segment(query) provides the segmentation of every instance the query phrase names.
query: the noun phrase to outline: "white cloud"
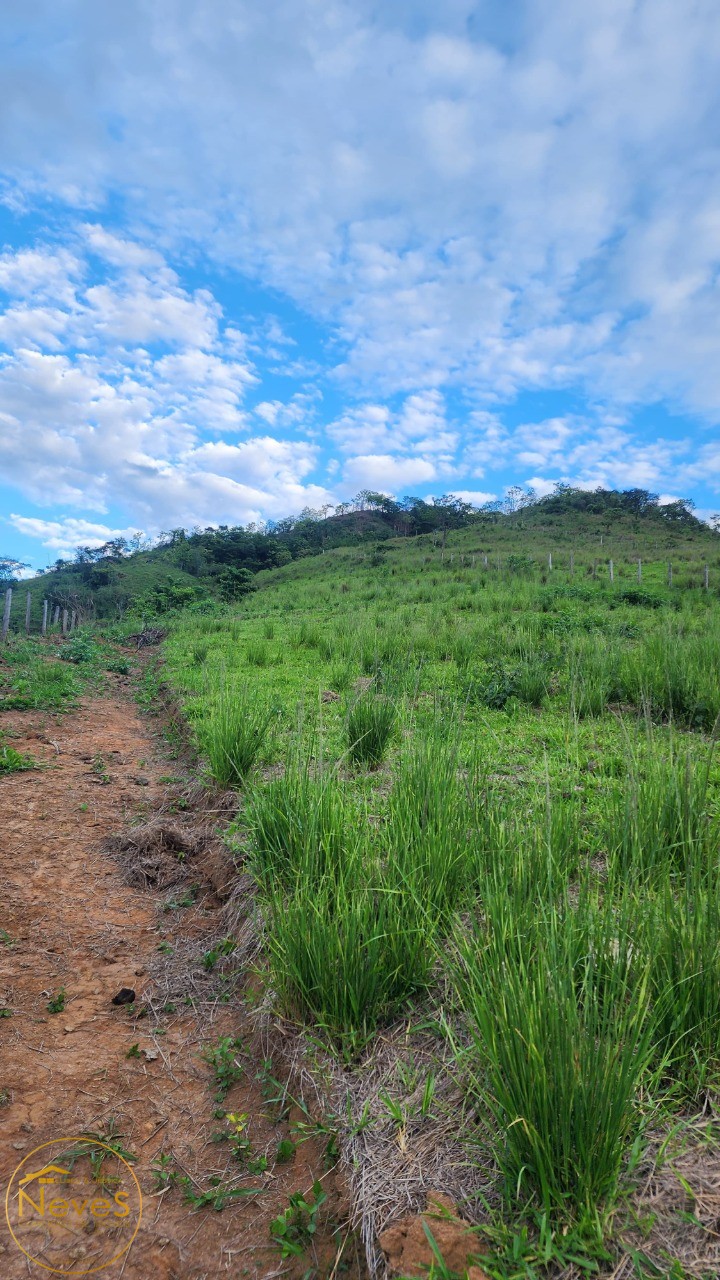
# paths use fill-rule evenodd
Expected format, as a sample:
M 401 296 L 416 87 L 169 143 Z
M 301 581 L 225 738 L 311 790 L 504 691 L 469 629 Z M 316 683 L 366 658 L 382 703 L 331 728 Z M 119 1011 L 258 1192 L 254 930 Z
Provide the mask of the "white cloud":
M 438 473 L 432 462 L 420 458 L 402 457 L 387 455 L 361 455 L 349 459 L 345 464 L 343 476 L 345 483 L 352 487 L 365 487 L 384 492 L 395 493 L 407 485 L 428 483 L 436 479 Z
M 459 489 L 453 489 L 454 496 L 465 502 L 478 507 L 497 498 L 497 494 L 493 492 Z
M 8 522 L 21 533 L 26 536 L 39 539 L 43 546 L 56 553 L 56 557 L 68 558 L 77 546 L 98 547 L 113 538 L 131 536 L 136 530 L 128 528 L 116 528 L 74 517 L 65 517 L 59 520 L 46 520 L 34 517 L 26 517 L 13 513 L 8 517 Z
M 264 7 L 241 0 L 217 0 L 210 25 L 186 4 L 150 6 L 132 0 L 120 10 L 75 0 L 71 42 L 54 1 L 39 0 L 31 30 L 22 9 L 7 17 L 6 117 L 0 157 L 28 193 L 44 190 L 94 205 L 120 190 L 133 225 L 151 227 L 152 250 L 91 224 L 84 233 L 93 250 L 115 265 L 147 269 L 158 246 L 199 244 L 225 267 L 230 262 L 337 326 L 348 347 L 345 374 L 389 391 L 435 387 L 457 378 L 489 395 L 585 379 L 604 393 L 630 398 L 664 394 L 703 413 L 718 410 L 720 393 L 711 339 L 720 244 L 720 178 L 715 160 L 720 34 L 713 0 L 695 0 L 688 6 L 603 0 L 585 7 L 568 0 L 519 7 L 510 17 L 503 7 L 462 0 L 441 7 L 393 6 L 386 12 L 362 0 L 318 7 L 307 0 Z M 141 332 L 150 323 L 144 306 L 128 306 L 110 319 L 121 328 Z
M 79 285 L 71 297 L 64 292 L 69 257 L 61 250 L 58 270 L 53 270 L 50 249 L 30 254 L 31 296 L 40 293 L 65 306 L 11 306 L 0 321 L 0 334 L 9 350 L 0 359 L 0 473 L 38 506 L 70 507 L 86 513 L 121 507 L 136 524 L 153 531 L 165 524 L 241 522 L 329 501 L 329 491 L 308 479 L 317 462 L 318 448 L 306 439 L 281 440 L 267 432 L 268 418 L 276 428 L 300 425 L 314 416 L 315 393 L 299 392 L 288 402 L 265 402 L 258 416 L 266 430 L 237 446 L 207 437 L 251 431 L 253 420 L 243 401 L 259 380 L 247 358 L 245 337 L 234 325 L 226 343 L 221 307 L 204 289 L 188 294 L 159 254 L 92 227 L 88 239 L 108 264 L 104 279 L 87 284 L 83 263 L 74 271 Z M 64 552 L 79 540 L 106 539 L 116 531 L 83 518 L 54 520 L 17 516 L 14 528 Z M 22 292 L 26 254 L 4 255 L 5 289 Z M 279 341 L 279 327 L 272 326 L 271 343 Z

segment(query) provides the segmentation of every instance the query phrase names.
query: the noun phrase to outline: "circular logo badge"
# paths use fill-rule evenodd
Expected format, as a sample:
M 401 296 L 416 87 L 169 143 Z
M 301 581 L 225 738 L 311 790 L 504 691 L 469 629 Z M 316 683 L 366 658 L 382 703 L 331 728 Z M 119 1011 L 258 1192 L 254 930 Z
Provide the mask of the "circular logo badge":
M 49 1271 L 60 1275 L 79 1276 L 97 1272 L 117 1261 L 130 1247 L 139 1229 L 142 1213 L 142 1197 L 139 1184 L 128 1160 L 111 1145 L 88 1135 L 62 1138 L 42 1144 L 25 1156 L 12 1175 L 6 1192 L 5 1205 L 8 1227 L 17 1246 L 32 1261 Z

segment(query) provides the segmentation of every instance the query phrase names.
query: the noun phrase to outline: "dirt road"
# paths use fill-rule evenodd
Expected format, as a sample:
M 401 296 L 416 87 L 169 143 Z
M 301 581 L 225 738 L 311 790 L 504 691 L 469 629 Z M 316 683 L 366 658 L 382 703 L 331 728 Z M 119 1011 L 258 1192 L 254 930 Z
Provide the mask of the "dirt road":
M 222 1037 L 250 1037 L 241 1002 L 193 1007 L 171 1004 L 163 1011 L 145 1012 L 154 972 L 185 938 L 215 940 L 217 899 L 203 883 L 188 906 L 162 911 L 162 893 L 129 886 L 118 861 L 105 852 L 109 838 L 154 813 L 167 797 L 170 765 L 124 689 L 116 686 L 112 695 L 85 701 L 78 710 L 64 715 L 41 713 L 5 714 L 2 726 L 18 749 L 30 752 L 43 767 L 0 779 L 0 989 L 0 1117 L 0 1181 L 4 1192 L 15 1166 L 40 1144 L 71 1134 L 121 1135 L 122 1146 L 137 1157 L 134 1167 L 144 1198 L 143 1219 L 129 1252 L 101 1273 L 133 1280 L 204 1280 L 213 1277 L 325 1276 L 362 1274 L 353 1252 L 339 1259 L 347 1202 L 323 1134 L 302 1142 L 293 1111 L 281 1113 L 269 1103 L 268 1070 L 252 1053 L 242 1059 L 245 1070 L 218 1107 L 214 1077 L 203 1051 Z M 291 1193 L 308 1193 L 317 1177 L 328 1194 L 313 1241 L 306 1234 L 302 1254 L 284 1259 L 270 1236 L 270 1222 L 288 1207 Z M 0 1273 L 6 1280 L 49 1273 L 23 1256 L 3 1220 L 0 1226 Z M 229 1129 L 223 1112 L 238 1114 L 254 1160 L 268 1161 L 267 1171 L 250 1174 L 229 1144 L 212 1137 Z M 259 1193 L 226 1203 L 221 1212 L 188 1204 L 180 1180 L 196 1199 L 205 1191 L 244 1186 Z M 175 1181 L 166 1189 L 156 1171 L 162 1155 Z M 114 1005 L 111 1001 L 123 988 L 136 992 L 133 1003 Z M 83 1268 L 82 1246 L 72 1265 Z

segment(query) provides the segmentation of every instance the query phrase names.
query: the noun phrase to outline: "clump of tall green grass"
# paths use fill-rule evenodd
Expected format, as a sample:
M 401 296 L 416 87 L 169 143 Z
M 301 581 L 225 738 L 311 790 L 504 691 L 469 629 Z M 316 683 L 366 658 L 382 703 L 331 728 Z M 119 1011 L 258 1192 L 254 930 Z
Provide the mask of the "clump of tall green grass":
M 637 905 L 645 950 L 648 956 L 655 1017 L 654 1035 L 657 1061 L 669 1083 L 670 1091 L 678 1093 L 683 1101 L 697 1101 L 709 1086 L 717 1087 L 720 1077 L 720 877 L 714 860 L 706 864 L 696 861 L 679 884 L 667 875 L 650 900 Z
M 426 939 L 424 910 L 411 898 L 369 878 L 367 870 L 359 859 L 339 878 L 326 877 L 322 882 L 302 877 L 289 896 L 277 888 L 266 896 L 267 938 L 272 983 L 282 1009 L 288 1015 L 315 1026 L 345 1052 L 357 1052 L 382 1024 L 394 1017 L 412 997 L 428 984 L 432 955 Z
M 472 931 L 458 929 L 451 971 L 472 1035 L 472 1050 L 462 1063 L 473 1096 L 493 1117 L 495 1148 L 508 1199 L 524 1206 L 532 1204 L 554 1224 L 571 1222 L 589 1239 L 599 1240 L 616 1197 L 628 1147 L 641 1132 L 634 1097 L 650 1056 L 651 1026 L 647 976 L 632 970 L 628 940 L 631 922 L 584 896 L 575 908 L 564 898 L 536 903 L 523 913 L 509 912 L 500 894 L 485 897 L 485 920 Z
M 651 733 L 646 741 L 629 748 L 626 777 L 610 791 L 606 801 L 605 838 L 610 867 L 620 878 L 650 876 L 667 870 L 680 872 L 692 861 L 700 861 L 711 837 L 712 826 L 710 817 L 708 788 L 711 752 L 703 756 L 671 737 L 666 751 L 658 751 Z
M 192 653 L 192 661 L 194 665 L 201 666 L 206 662 L 209 650 L 209 643 L 205 642 L 197 642 L 192 645 L 191 655 Z
M 387 698 L 366 693 L 358 697 L 350 709 L 347 719 L 346 732 L 347 747 L 349 758 L 355 763 L 375 765 L 383 759 L 394 733 L 396 718 L 396 709 L 394 703 Z
M 429 921 L 447 922 L 469 886 L 469 864 L 467 835 L 471 820 L 465 789 L 458 771 L 458 742 L 446 742 L 434 735 L 414 741 L 401 760 L 390 799 L 387 827 L 388 871 L 403 888 L 425 906 Z
M 357 817 L 353 820 L 344 791 L 333 773 L 313 772 L 307 761 L 294 760 L 284 774 L 255 789 L 246 812 L 253 848 L 251 864 L 260 883 L 280 882 L 288 887 L 301 879 L 320 883 L 326 875 L 334 876 L 355 857 L 358 826 Z
M 601 635 L 574 637 L 568 655 L 571 712 L 580 719 L 601 716 L 609 703 L 617 697 L 619 690 L 617 669 L 619 660 L 619 650 Z
M 246 658 L 248 663 L 261 668 L 266 667 L 270 664 L 271 658 L 269 646 L 264 638 L 255 638 L 248 641 L 246 647 Z
M 257 760 L 263 748 L 274 713 L 270 707 L 253 695 L 247 687 L 235 687 L 226 679 L 211 701 L 209 711 L 202 723 L 200 734 L 201 746 L 207 757 L 212 777 L 221 788 L 232 788 L 241 785 Z
M 672 624 L 645 637 L 640 645 L 625 655 L 622 670 L 622 679 L 626 696 L 638 706 L 647 706 L 654 714 L 670 718 L 690 727 L 710 731 L 720 716 L 720 641 L 715 633 L 687 633 L 680 624 Z

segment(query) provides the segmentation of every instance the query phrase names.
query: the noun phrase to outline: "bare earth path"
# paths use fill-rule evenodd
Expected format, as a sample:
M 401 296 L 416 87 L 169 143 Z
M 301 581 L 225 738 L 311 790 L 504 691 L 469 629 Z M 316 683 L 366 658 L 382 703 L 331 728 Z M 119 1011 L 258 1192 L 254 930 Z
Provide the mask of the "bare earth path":
M 255 1152 L 269 1152 L 269 1173 L 247 1181 L 262 1193 L 218 1211 L 186 1205 L 178 1186 L 160 1195 L 150 1167 L 161 1153 L 171 1154 L 197 1188 L 207 1189 L 210 1177 L 238 1179 L 239 1170 L 226 1144 L 211 1141 L 224 1122 L 213 1117 L 213 1079 L 202 1053 L 203 1044 L 243 1033 L 242 1012 L 223 1005 L 209 1027 L 193 1009 L 172 1009 L 153 1037 L 150 1018 L 138 1019 L 110 1001 L 123 986 L 135 989 L 139 1007 L 163 939 L 184 928 L 214 939 L 212 915 L 206 900 L 190 911 L 163 915 L 153 894 L 127 886 L 116 861 L 103 851 L 108 838 L 160 803 L 166 790 L 160 779 L 173 769 L 160 759 L 150 732 L 120 688 L 110 696 L 85 701 L 77 711 L 61 716 L 42 712 L 5 714 L 2 728 L 14 731 L 13 745 L 30 753 L 46 767 L 0 779 L 0 925 L 10 939 L 0 943 L 0 1004 L 13 1012 L 0 1020 L 0 1183 L 3 1191 L 22 1156 L 45 1141 L 84 1131 L 106 1133 L 112 1119 L 127 1148 L 138 1156 L 136 1170 L 145 1201 L 140 1231 L 126 1258 L 99 1273 L 134 1280 L 207 1280 L 213 1277 L 360 1275 L 353 1257 L 336 1265 L 338 1246 L 348 1232 L 333 1233 L 347 1211 L 342 1187 L 317 1138 L 301 1143 L 288 1163 L 274 1164 L 278 1141 L 291 1135 L 292 1114 L 277 1122 L 251 1068 L 221 1104 L 227 1111 L 249 1114 L 248 1131 Z M 291 1192 L 308 1192 L 317 1176 L 328 1193 L 329 1221 L 304 1256 L 283 1261 L 269 1237 L 269 1222 L 286 1207 Z M 0 1275 L 6 1280 L 49 1273 L 24 1258 L 10 1236 L 3 1216 L 0 1228 Z M 64 1010 L 50 1014 L 46 1005 L 61 987 L 68 993 Z

